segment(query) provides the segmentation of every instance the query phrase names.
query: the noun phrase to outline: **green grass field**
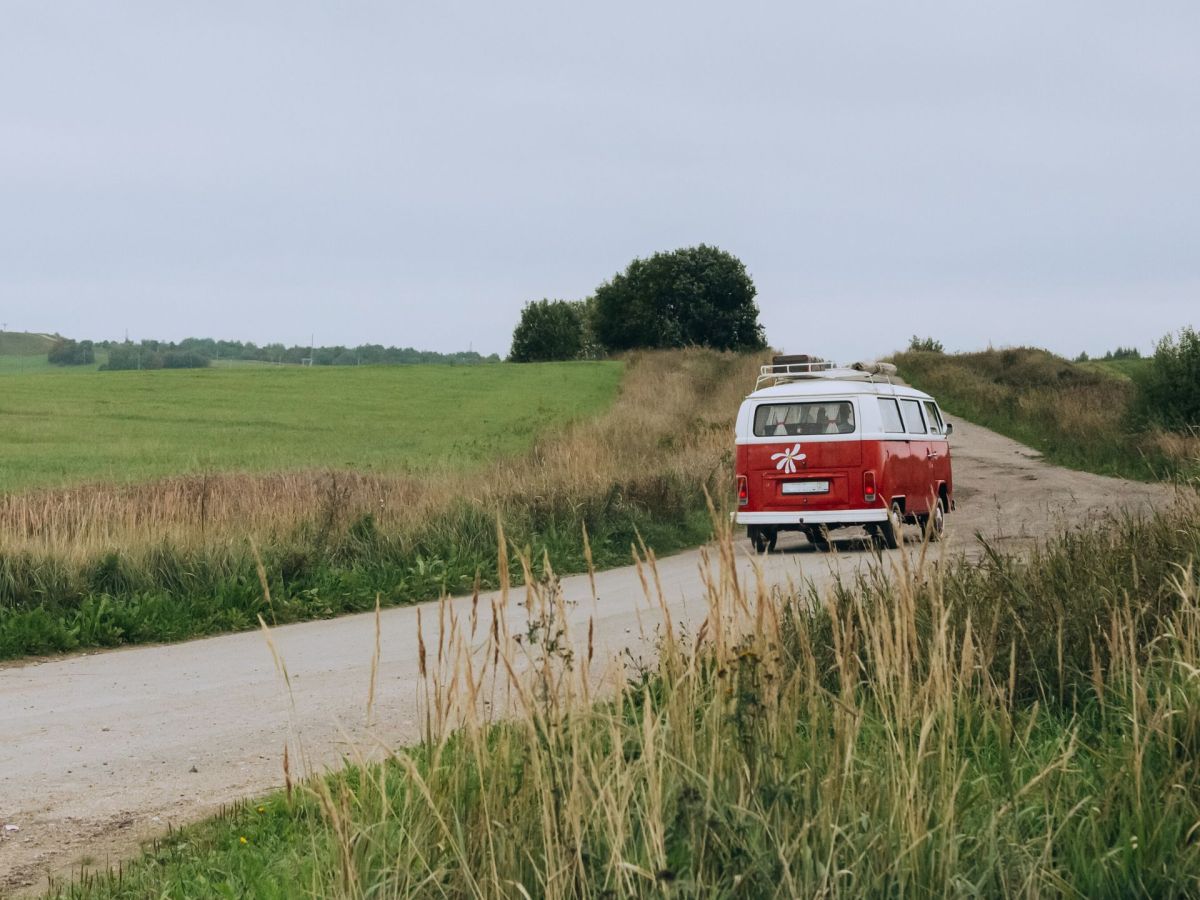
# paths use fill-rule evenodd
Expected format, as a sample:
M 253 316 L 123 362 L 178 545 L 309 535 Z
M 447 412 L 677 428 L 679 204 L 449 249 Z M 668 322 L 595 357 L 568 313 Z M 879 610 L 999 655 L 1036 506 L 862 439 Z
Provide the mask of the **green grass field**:
M 277 623 L 337 615 L 495 585 L 497 520 L 515 546 L 531 548 L 536 573 L 548 558 L 558 572 L 581 572 L 587 564 L 579 536 L 586 525 L 595 566 L 624 565 L 639 538 L 663 554 L 702 542 L 711 534 L 705 494 L 722 502 L 731 479 L 728 466 L 731 419 L 761 360 L 757 357 L 690 350 L 636 354 L 619 363 L 353 368 L 248 367 L 210 370 L 100 373 L 60 370 L 0 378 L 0 421 L 6 421 L 6 485 L 54 487 L 0 494 L 0 659 L 132 643 L 169 641 L 254 627 L 260 614 Z M 252 543 L 260 553 L 272 597 L 266 606 Z M 203 468 L 203 477 L 143 479 Z M 77 489 L 55 490 L 64 482 L 97 479 Z M 514 559 L 513 583 L 525 575 Z
M 53 369 L 44 354 L 39 356 L 32 355 L 11 354 L 7 355 L 0 355 L 0 375 L 26 374 L 38 372 L 45 372 Z M 85 368 L 96 369 L 95 365 Z
M 1102 360 L 1093 360 L 1076 364 L 1080 367 L 1113 375 L 1119 378 L 1129 380 L 1136 378 L 1138 374 L 1147 369 L 1153 362 L 1152 358 L 1142 358 L 1138 359 Z
M 45 356 L 54 344 L 54 338 L 49 335 L 36 333 L 0 331 L 0 356 Z
M 222 367 L 208 370 L 98 373 L 91 369 L 59 369 L 30 358 L 24 371 L 19 357 L 7 357 L 0 406 L 6 464 L 0 470 L 0 492 L 99 481 L 127 482 L 201 471 L 277 471 L 321 466 L 381 471 L 421 471 L 449 467 L 466 469 L 528 447 L 537 433 L 605 408 L 616 394 L 622 364 L 609 362 L 461 367 L 364 367 L 360 368 Z

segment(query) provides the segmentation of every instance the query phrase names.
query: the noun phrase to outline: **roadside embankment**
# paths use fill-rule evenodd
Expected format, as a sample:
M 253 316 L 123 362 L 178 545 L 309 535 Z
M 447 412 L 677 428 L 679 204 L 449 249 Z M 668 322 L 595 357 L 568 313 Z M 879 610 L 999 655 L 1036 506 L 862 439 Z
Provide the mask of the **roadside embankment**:
M 1192 476 L 1200 471 L 1200 434 L 1164 430 L 1141 421 L 1135 410 L 1136 384 L 1131 379 L 1092 365 L 1080 365 L 1035 348 L 1011 348 L 960 354 L 905 352 L 893 357 L 903 377 L 917 388 L 934 394 L 948 411 L 994 430 L 1042 452 L 1056 464 L 1098 473 L 1142 480 Z

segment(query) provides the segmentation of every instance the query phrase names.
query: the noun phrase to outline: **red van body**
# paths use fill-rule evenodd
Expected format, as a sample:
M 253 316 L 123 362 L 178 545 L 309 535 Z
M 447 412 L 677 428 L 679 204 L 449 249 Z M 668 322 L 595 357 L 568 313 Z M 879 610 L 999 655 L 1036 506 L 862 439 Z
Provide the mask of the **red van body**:
M 861 525 L 885 545 L 896 548 L 903 540 L 905 523 L 919 523 L 933 540 L 941 536 L 945 515 L 955 507 L 948 435 L 952 431 L 932 396 L 854 369 L 826 369 L 774 379 L 776 383 L 749 394 L 738 413 L 736 442 L 737 518 L 758 550 L 771 549 L 780 531 L 803 531 L 817 547 L 827 547 L 831 529 Z

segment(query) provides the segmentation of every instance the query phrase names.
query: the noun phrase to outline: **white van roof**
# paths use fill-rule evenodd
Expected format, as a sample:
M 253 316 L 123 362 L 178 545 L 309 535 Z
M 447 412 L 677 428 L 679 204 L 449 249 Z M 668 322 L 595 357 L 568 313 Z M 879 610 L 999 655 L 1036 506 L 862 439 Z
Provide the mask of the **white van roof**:
M 895 396 L 926 400 L 933 400 L 931 396 L 907 385 L 857 380 L 842 380 L 835 377 L 823 377 L 788 382 L 755 390 L 747 396 L 747 400 L 772 399 L 804 399 L 827 396 L 864 395 Z

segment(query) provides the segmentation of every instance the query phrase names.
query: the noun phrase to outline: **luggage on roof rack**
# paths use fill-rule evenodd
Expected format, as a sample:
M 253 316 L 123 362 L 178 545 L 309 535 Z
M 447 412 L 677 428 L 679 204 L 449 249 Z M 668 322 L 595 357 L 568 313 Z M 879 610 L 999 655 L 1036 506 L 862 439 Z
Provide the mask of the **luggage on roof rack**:
M 772 365 L 780 366 L 798 364 L 824 363 L 823 359 L 806 354 L 792 354 L 790 355 L 775 355 L 772 359 Z
M 772 364 L 762 366 L 754 389 L 800 380 L 817 379 L 863 381 L 872 381 L 881 376 L 890 382 L 890 377 L 898 372 L 894 364 L 878 362 L 857 362 L 840 368 L 830 361 L 821 360 L 805 355 L 793 356 L 774 356 Z
M 850 364 L 850 368 L 856 371 L 872 375 L 882 375 L 890 377 L 897 374 L 897 368 L 894 364 L 883 362 L 872 361 L 868 362 L 861 361 Z

